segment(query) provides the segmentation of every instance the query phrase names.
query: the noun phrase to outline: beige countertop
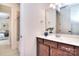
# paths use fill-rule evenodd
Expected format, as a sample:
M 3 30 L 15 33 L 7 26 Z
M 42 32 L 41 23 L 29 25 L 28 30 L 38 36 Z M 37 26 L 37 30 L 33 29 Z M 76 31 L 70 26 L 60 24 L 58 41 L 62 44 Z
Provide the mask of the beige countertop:
M 79 46 L 79 35 L 75 35 L 63 34 L 50 34 L 52 35 L 48 35 L 46 38 L 44 35 L 39 35 L 36 37 L 42 38 L 53 41 L 64 43 L 72 45 Z

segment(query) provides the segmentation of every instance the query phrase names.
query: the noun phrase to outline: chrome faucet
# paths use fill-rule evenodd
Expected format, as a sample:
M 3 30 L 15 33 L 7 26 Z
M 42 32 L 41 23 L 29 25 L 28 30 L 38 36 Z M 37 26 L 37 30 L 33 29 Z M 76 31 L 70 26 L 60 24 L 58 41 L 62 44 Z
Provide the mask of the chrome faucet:
M 48 33 L 54 33 L 52 32 L 54 28 L 52 27 L 48 28 L 45 30 L 50 32 Z

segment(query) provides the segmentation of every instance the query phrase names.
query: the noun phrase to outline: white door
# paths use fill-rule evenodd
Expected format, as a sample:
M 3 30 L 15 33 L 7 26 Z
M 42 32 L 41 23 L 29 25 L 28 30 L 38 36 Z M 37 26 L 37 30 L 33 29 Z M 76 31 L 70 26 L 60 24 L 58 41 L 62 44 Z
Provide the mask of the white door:
M 20 46 L 19 44 L 20 55 L 33 56 L 37 55 L 36 54 L 36 46 L 37 48 L 36 43 L 36 39 L 37 35 L 41 34 L 41 31 L 44 31 L 45 27 L 44 29 L 44 20 L 45 22 L 44 18 L 44 14 L 43 10 L 44 12 L 43 7 L 45 4 L 36 4 L 32 3 L 26 4 L 28 3 L 24 4 L 25 3 L 21 4 L 20 9 L 20 43 L 19 41 Z

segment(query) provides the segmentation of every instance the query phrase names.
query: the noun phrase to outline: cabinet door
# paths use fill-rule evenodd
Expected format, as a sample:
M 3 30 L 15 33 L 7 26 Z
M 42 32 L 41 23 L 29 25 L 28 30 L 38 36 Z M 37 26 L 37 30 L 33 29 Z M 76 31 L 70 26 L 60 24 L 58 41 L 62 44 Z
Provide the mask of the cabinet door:
M 50 48 L 50 56 L 58 56 L 58 49 L 56 48 Z
M 75 55 L 78 56 L 79 56 L 79 47 L 75 47 Z
M 38 43 L 38 49 L 37 47 L 38 51 L 36 52 L 38 52 L 38 56 L 49 56 L 49 46 L 45 45 L 41 43 Z

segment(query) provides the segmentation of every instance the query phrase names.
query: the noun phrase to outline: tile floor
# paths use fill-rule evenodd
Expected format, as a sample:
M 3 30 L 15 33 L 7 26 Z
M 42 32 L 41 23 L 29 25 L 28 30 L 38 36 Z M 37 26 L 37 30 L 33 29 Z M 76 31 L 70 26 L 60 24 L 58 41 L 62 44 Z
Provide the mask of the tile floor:
M 19 56 L 19 54 L 18 49 L 12 50 L 9 45 L 0 45 L 0 56 Z

